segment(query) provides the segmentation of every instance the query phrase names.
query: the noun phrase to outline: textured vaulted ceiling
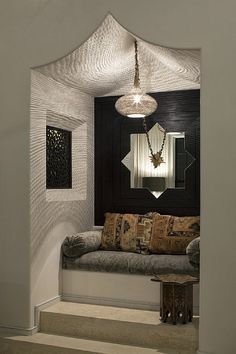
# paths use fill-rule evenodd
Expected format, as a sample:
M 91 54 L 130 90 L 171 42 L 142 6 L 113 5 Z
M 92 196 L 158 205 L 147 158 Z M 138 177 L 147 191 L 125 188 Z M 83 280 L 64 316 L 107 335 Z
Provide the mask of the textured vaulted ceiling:
M 85 43 L 68 55 L 61 59 L 47 65 L 38 68 L 37 70 L 45 75 L 53 78 L 62 83 L 94 96 L 115 95 L 123 94 L 128 92 L 132 86 L 134 73 L 134 36 L 117 23 L 117 21 L 109 14 L 102 24 L 90 37 Z M 153 92 L 186 89 L 196 89 L 200 88 L 200 50 L 194 49 L 193 50 L 171 49 L 151 44 L 141 40 L 138 41 L 141 87 L 148 92 Z

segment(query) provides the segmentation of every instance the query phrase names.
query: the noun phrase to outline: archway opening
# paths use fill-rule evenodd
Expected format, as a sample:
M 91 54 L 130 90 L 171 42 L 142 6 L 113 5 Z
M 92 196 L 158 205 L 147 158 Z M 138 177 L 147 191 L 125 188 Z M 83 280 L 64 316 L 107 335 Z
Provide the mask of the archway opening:
M 60 59 L 32 70 L 31 148 L 31 234 L 32 256 L 32 304 L 36 305 L 56 296 L 61 292 L 68 293 L 66 274 L 62 274 L 60 270 L 60 251 L 62 242 L 67 235 L 78 232 L 92 229 L 94 225 L 94 97 L 117 96 L 127 94 L 132 87 L 134 72 L 134 61 L 133 44 L 135 36 L 122 27 L 112 16 L 108 15 L 102 24 L 91 36 L 87 41 L 71 53 Z M 152 44 L 138 38 L 139 47 L 140 78 L 143 90 L 151 93 L 184 90 L 200 90 L 200 49 L 174 49 Z M 46 148 L 46 126 L 72 132 L 71 154 L 72 178 L 71 188 L 46 189 Z M 198 306 L 198 287 L 195 287 L 196 310 Z M 45 278 L 49 286 L 45 290 Z

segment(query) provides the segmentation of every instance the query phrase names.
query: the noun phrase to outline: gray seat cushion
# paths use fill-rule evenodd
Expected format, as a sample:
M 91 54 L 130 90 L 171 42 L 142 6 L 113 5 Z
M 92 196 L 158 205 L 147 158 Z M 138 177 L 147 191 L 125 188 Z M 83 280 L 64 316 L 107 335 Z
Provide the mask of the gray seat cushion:
M 154 254 L 150 255 L 145 255 L 127 252 L 115 251 L 107 251 L 99 250 L 85 254 L 77 258 L 69 258 L 64 256 L 63 261 L 63 269 L 73 269 L 117 273 L 140 274 L 148 275 L 153 274 L 167 274 L 172 273 L 196 275 L 198 270 L 190 264 L 188 255 L 158 255 Z

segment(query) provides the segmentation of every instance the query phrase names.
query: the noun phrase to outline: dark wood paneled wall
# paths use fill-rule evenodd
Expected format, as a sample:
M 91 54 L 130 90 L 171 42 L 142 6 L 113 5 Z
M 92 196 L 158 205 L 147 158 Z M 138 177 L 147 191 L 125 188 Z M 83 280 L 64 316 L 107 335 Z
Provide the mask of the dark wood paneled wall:
M 118 97 L 104 97 L 95 99 L 95 225 L 103 225 L 105 212 L 137 213 L 142 214 L 151 211 L 157 211 L 162 214 L 183 215 L 199 215 L 200 211 L 200 90 L 188 90 L 186 91 L 175 91 L 150 94 L 157 100 L 159 105 L 157 111 L 147 119 L 149 130 L 157 122 L 168 131 L 177 132 L 185 132 L 185 145 L 186 149 L 195 158 L 195 162 L 186 170 L 185 183 L 185 189 L 168 189 L 157 199 L 146 189 L 136 189 L 130 188 L 130 172 L 121 162 L 122 160 L 130 150 L 130 134 L 139 133 L 145 133 L 142 124 L 142 119 L 132 119 L 124 117 L 118 114 L 115 109 L 115 103 Z

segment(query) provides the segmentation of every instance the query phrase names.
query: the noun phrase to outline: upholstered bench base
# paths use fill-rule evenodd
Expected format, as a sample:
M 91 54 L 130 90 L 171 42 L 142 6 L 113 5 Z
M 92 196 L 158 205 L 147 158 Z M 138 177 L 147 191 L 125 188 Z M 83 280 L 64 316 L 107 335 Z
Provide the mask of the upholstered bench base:
M 81 270 L 70 270 L 62 269 L 61 276 L 61 281 L 62 287 L 61 289 L 62 299 L 66 301 L 93 304 L 97 304 L 120 307 L 134 308 L 148 310 L 159 311 L 160 307 L 160 284 L 155 282 L 150 281 L 151 276 L 145 275 L 113 273 Z M 194 314 L 198 314 L 199 284 L 193 286 L 194 290 L 193 299 L 194 309 Z

